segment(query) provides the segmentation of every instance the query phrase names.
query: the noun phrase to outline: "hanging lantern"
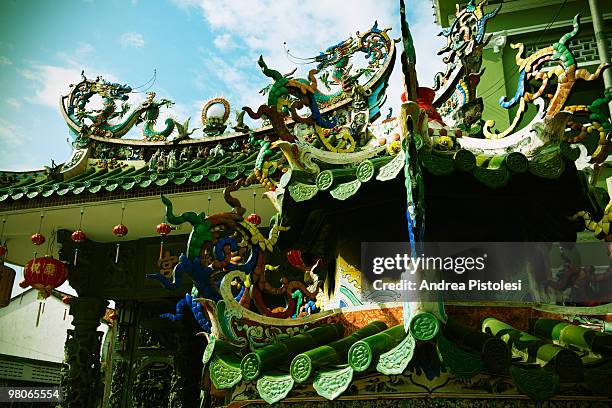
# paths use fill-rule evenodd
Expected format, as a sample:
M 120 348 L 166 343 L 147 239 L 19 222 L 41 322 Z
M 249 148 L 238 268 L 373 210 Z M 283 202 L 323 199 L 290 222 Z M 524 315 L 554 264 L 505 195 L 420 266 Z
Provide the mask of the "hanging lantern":
M 15 278 L 16 272 L 11 268 L 5 265 L 0 261 L 0 307 L 6 307 L 10 302 L 12 289 Z
M 256 226 L 257 226 L 262 223 L 261 222 L 261 218 L 256 212 L 256 201 L 257 193 L 255 190 L 253 193 L 253 213 L 252 213 L 246 217 L 246 221 Z
M 165 223 L 161 222 L 163 223 L 158 224 L 156 228 L 156 232 L 160 235 L 162 236 L 166 236 L 170 234 L 172 229 L 172 228 L 169 224 Z
M 171 233 L 172 227 L 168 224 L 164 222 L 161 223 L 156 226 L 156 232 L 161 236 L 160 249 L 160 253 L 159 258 L 161 259 L 162 258 L 164 242 L 164 238 Z
M 260 223 L 261 225 L 261 218 L 258 214 L 254 213 L 251 214 L 246 217 L 246 221 L 256 226 L 258 226 Z
M 46 240 L 45 236 L 40 233 L 36 233 L 31 236 L 31 240 L 33 244 L 38 246 L 43 244 Z
M 84 242 L 86 238 L 86 234 L 80 229 L 78 229 L 71 234 L 71 240 L 77 244 Z M 78 246 L 75 248 L 73 265 L 76 266 L 77 264 L 77 260 L 79 248 L 78 249 Z
M 38 232 L 34 234 L 31 236 L 31 240 L 34 245 L 39 246 L 43 244 L 46 240 L 45 236 L 41 234 L 42 225 L 44 217 L 44 212 L 41 212 L 39 225 Z M 34 259 L 38 258 L 37 257 L 37 252 L 35 249 L 34 254 Z
M 125 211 L 125 203 L 122 203 L 120 223 L 117 225 L 113 227 L 112 231 L 114 235 L 120 238 L 125 236 L 128 232 L 128 228 L 123 224 L 123 220 Z M 120 242 L 117 242 L 116 246 L 116 250 L 115 263 L 117 263 L 120 249 Z
M 114 235 L 120 238 L 125 236 L 128 232 L 128 228 L 124 225 L 123 224 L 119 224 L 115 226 L 114 226 L 112 231 Z M 116 247 L 116 252 L 115 263 L 117 263 L 120 249 L 120 242 L 117 242 Z
M 73 242 L 78 243 L 84 242 L 86 238 L 86 234 L 80 229 L 75 231 L 71 234 L 71 238 Z
M 128 228 L 124 225 L 123 224 L 119 224 L 115 226 L 114 226 L 112 231 L 115 236 L 122 237 L 128 234 Z
M 81 208 L 80 213 L 80 219 L 78 229 L 74 231 L 71 235 L 71 237 L 72 241 L 76 243 L 77 245 L 75 249 L 74 256 L 73 265 L 76 266 L 77 264 L 78 253 L 79 249 L 78 244 L 85 241 L 86 239 L 86 234 L 81 230 L 82 225 L 84 210 L 85 209 Z
M 26 263 L 24 270 L 24 280 L 18 285 L 23 288 L 30 286 L 38 290 L 38 299 L 45 299 L 50 296 L 51 290 L 60 286 L 64 283 L 67 277 L 67 269 L 64 263 L 50 256 L 45 256 L 40 258 L 35 258 Z

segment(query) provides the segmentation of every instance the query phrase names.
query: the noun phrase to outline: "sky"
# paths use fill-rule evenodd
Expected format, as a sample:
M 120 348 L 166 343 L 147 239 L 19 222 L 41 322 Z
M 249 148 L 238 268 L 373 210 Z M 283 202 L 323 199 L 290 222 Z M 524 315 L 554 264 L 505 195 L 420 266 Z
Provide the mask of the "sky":
M 377 19 L 380 27 L 392 27 L 391 38 L 400 38 L 399 2 L 395 0 L 287 0 L 283 1 L 263 0 L 1 0 L 0 5 L 0 170 L 24 171 L 41 168 L 53 159 L 58 163 L 67 161 L 71 151 L 67 127 L 59 113 L 59 96 L 69 92 L 69 84 L 78 83 L 82 69 L 90 79 L 101 75 L 107 80 L 136 86 L 144 84 L 157 72 L 152 89 L 161 97 L 173 100 L 176 104 L 160 117 L 159 125 L 163 125 L 164 115 L 182 121 L 191 116 L 191 126 L 200 126 L 200 112 L 206 100 L 220 95 L 228 99 L 234 110 L 247 105 L 256 109 L 265 99 L 257 92 L 270 82 L 261 72 L 255 61 L 262 54 L 269 66 L 282 72 L 288 72 L 297 67 L 286 56 L 285 49 L 298 56 L 310 57 L 360 31 L 365 32 Z M 431 85 L 435 73 L 443 67 L 435 51 L 443 46 L 434 19 L 431 0 L 406 0 L 408 16 L 417 48 L 417 68 L 421 85 Z M 398 107 L 402 86 L 397 67 L 389 86 L 387 106 Z M 130 96 L 129 102 L 135 107 L 144 97 L 143 93 Z M 303 76 L 312 66 L 298 66 L 297 76 Z

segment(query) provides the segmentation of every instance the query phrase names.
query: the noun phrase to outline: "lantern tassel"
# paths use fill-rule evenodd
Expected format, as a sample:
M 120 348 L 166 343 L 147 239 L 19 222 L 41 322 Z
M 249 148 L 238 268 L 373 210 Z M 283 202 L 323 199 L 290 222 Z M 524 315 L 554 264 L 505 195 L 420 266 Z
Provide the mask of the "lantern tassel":
M 40 326 L 39 325 L 41 312 L 42 306 L 42 302 L 39 302 L 38 313 L 37 312 L 36 327 Z
M 163 236 L 160 243 L 160 246 L 159 259 L 161 259 L 163 255 L 164 243 L 164 241 Z
M 78 247 L 76 248 L 75 248 L 73 264 L 75 266 L 77 266 L 78 251 Z
M 63 320 L 66 320 L 67 313 L 68 309 L 66 308 L 65 307 L 63 318 Z
M 117 243 L 116 246 L 116 252 L 115 263 L 118 263 L 118 260 L 120 248 L 120 243 Z

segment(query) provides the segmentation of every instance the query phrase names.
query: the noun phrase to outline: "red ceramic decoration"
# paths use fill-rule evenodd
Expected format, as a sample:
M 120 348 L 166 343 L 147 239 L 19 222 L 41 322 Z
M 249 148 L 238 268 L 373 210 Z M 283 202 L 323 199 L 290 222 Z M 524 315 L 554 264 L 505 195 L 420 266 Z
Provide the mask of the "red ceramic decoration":
M 35 234 L 31 236 L 31 240 L 34 245 L 42 245 L 46 240 L 47 239 L 43 235 L 39 233 L 35 233 Z
M 122 237 L 128 234 L 128 229 L 125 225 L 121 224 L 117 224 L 112 230 L 113 234 L 119 237 Z
M 49 256 L 35 258 L 26 263 L 23 271 L 24 275 L 24 279 L 19 285 L 23 288 L 31 286 L 39 291 L 38 298 L 44 299 L 50 296 L 51 290 L 60 286 L 64 283 L 67 277 L 67 269 L 64 263 Z
M 171 232 L 171 226 L 166 223 L 159 223 L 161 224 L 157 225 L 156 230 L 157 233 L 162 236 L 166 236 L 170 234 Z
M 418 95 L 416 101 L 419 105 L 421 109 L 427 113 L 429 121 L 437 121 L 441 126 L 446 126 L 443 121 L 442 118 L 433 105 L 433 103 L 435 96 L 435 92 L 433 89 L 425 87 L 419 87 L 417 91 Z
M 78 229 L 71 234 L 71 239 L 76 243 L 80 243 L 86 240 L 86 235 L 82 230 Z
M 292 249 L 287 252 L 287 259 L 291 265 L 297 268 L 300 268 L 304 266 L 304 263 L 302 258 L 301 251 L 297 249 Z
M 67 304 L 71 303 L 72 297 L 65 295 L 64 295 L 61 300 L 62 300 L 62 303 Z
M 252 224 L 257 225 L 261 224 L 261 218 L 258 214 L 254 213 L 251 214 L 246 217 L 246 221 L 250 222 Z

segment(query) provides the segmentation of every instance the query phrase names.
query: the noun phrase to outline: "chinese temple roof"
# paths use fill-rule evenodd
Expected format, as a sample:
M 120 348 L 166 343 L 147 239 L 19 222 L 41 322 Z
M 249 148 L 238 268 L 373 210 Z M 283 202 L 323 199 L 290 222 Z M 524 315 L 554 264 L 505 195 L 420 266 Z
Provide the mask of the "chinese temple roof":
M 45 200 L 52 205 L 54 198 L 76 195 L 83 195 L 122 191 L 145 190 L 151 187 L 182 186 L 188 190 L 218 188 L 250 173 L 255 163 L 257 152 L 252 150 L 224 153 L 215 156 L 179 161 L 175 168 L 159 172 L 141 162 L 134 165 L 128 162 L 101 159 L 87 160 L 84 155 L 81 163 L 76 163 L 74 167 L 82 166 L 73 178 L 55 180 L 45 172 L 13 173 L 2 173 L 4 179 L 14 179 L 15 183 L 0 187 L 0 202 L 18 202 L 26 200 Z M 281 157 L 279 152 L 275 158 Z M 270 173 L 274 174 L 276 168 Z M 156 190 L 153 194 L 159 194 Z
M 399 306 L 378 314 L 374 311 L 363 311 L 368 317 L 368 323 L 355 328 L 359 311 L 347 312 L 320 320 L 316 326 L 292 337 L 279 338 L 263 347 L 245 351 L 236 346 L 211 336 L 204 355 L 213 384 L 217 390 L 237 389 L 246 394 L 255 387 L 260 399 L 272 404 L 286 398 L 297 397 L 310 387 L 323 398 L 332 400 L 346 392 L 354 383 L 378 373 L 386 375 L 401 375 L 409 364 L 413 366 L 432 364 L 439 370 L 465 380 L 480 376 L 492 382 L 497 378 L 511 378 L 514 387 L 505 391 L 515 395 L 525 394 L 539 402 L 560 393 L 562 383 L 583 383 L 596 395 L 610 395 L 610 390 L 603 386 L 606 377 L 612 373 L 608 358 L 612 355 L 612 335 L 588 330 L 564 321 L 548 318 L 545 313 L 523 306 L 523 319 L 515 320 L 516 328 L 494 318 L 483 319 L 482 328 L 474 329 L 453 317 L 438 331 L 431 333 L 415 328 L 406 334 L 402 324 L 397 324 L 401 319 Z M 434 337 L 437 341 L 437 352 L 429 350 L 423 345 Z M 491 307 L 488 312 L 504 314 L 503 308 Z M 578 338 L 589 339 L 586 343 Z M 250 396 L 251 401 L 258 397 Z

